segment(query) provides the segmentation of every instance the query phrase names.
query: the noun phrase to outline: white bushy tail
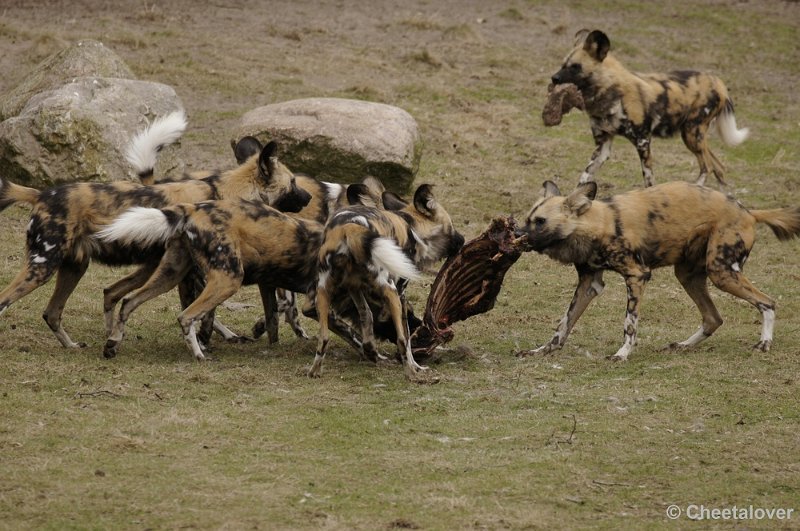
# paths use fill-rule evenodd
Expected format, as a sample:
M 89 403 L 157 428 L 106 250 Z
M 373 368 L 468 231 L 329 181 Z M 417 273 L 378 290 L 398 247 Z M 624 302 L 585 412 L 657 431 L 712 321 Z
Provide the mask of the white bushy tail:
M 187 125 L 187 119 L 183 109 L 157 119 L 148 127 L 135 136 L 126 152 L 125 157 L 140 177 L 152 175 L 156 162 L 158 153 L 163 147 L 176 141 L 183 133 Z
M 730 146 L 735 146 L 741 144 L 749 135 L 749 128 L 738 129 L 736 122 L 733 105 L 729 100 L 721 114 L 717 117 L 716 122 L 717 129 L 724 142 Z
M 127 245 L 135 245 L 141 247 L 146 247 L 164 243 L 176 234 L 183 227 L 183 218 L 169 217 L 160 209 L 143 207 L 133 207 L 125 212 L 97 233 L 97 238 L 107 242 L 115 241 Z
M 383 269 L 389 272 L 389 274 L 395 278 L 404 278 L 410 281 L 418 279 L 420 275 L 415 265 L 402 250 L 392 239 L 386 238 L 376 238 L 372 244 L 372 261 L 379 269 Z

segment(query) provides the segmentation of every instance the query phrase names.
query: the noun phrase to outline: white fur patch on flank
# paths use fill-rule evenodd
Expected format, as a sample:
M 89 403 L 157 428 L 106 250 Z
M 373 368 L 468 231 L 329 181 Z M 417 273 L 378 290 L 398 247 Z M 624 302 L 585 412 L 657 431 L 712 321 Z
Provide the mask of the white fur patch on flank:
M 161 148 L 174 142 L 181 136 L 187 125 L 186 115 L 183 110 L 179 110 L 157 119 L 148 127 L 136 135 L 125 153 L 125 157 L 138 174 L 151 172 L 155 166 L 158 152 Z
M 411 281 L 419 278 L 419 273 L 415 265 L 405 254 L 402 250 L 392 239 L 386 238 L 376 238 L 372 244 L 372 256 L 371 260 L 374 265 L 380 269 L 385 269 L 392 276 L 396 278 L 405 278 Z
M 749 128 L 738 129 L 737 126 L 735 116 L 733 112 L 724 111 L 717 117 L 716 122 L 717 129 L 724 142 L 730 146 L 735 146 L 741 144 L 749 135 Z
M 104 228 L 97 232 L 97 238 L 104 241 L 118 241 L 129 245 L 134 243 L 147 246 L 165 242 L 176 233 L 179 227 L 170 225 L 164 213 L 159 209 L 143 207 L 134 207 L 125 212 Z

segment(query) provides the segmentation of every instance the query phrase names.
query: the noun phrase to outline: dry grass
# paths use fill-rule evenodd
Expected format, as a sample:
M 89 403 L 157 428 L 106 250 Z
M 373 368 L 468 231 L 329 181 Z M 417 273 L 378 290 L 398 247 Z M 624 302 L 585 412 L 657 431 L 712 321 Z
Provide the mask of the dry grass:
M 605 360 L 621 343 L 625 300 L 622 280 L 607 274 L 607 290 L 579 322 L 565 349 L 552 357 L 516 359 L 511 352 L 547 341 L 572 295 L 575 272 L 537 255 L 525 255 L 511 270 L 495 310 L 456 326 L 455 349 L 443 352 L 431 367 L 441 378 L 439 385 L 409 385 L 398 366 L 364 364 L 340 342 L 334 348 L 321 381 L 304 378 L 315 345 L 297 340 L 283 327 L 279 346 L 216 344 L 213 363 L 193 363 L 176 327 L 177 297 L 171 294 L 151 302 L 134 315 L 118 358 L 102 360 L 101 289 L 125 272 L 93 265 L 66 308 L 65 323 L 73 338 L 89 342 L 87 350 L 63 351 L 40 318 L 53 283 L 17 303 L 0 318 L 0 516 L 0 528 L 229 528 L 497 529 L 541 528 L 675 528 L 665 515 L 667 505 L 799 507 L 797 354 L 800 350 L 800 244 L 780 244 L 764 229 L 748 264 L 748 276 L 779 302 L 775 345 L 769 355 L 750 350 L 760 331 L 757 311 L 718 292 L 712 293 L 726 322 L 714 337 L 691 353 L 669 354 L 658 348 L 693 333 L 700 318 L 669 270 L 656 271 L 643 302 L 639 344 L 628 363 L 615 365 Z M 229 134 L 240 115 L 258 105 L 308 96 L 357 97 L 399 105 L 418 119 L 426 143 L 418 182 L 433 182 L 459 227 L 470 237 L 479 233 L 496 213 L 523 213 L 546 178 L 569 188 L 593 150 L 585 116 L 573 112 L 558 128 L 544 129 L 539 118 L 549 76 L 558 68 L 577 28 L 604 27 L 623 62 L 638 70 L 708 69 L 723 77 L 736 101 L 738 122 L 754 131 L 747 143 L 733 150 L 711 139 L 741 202 L 756 207 L 800 203 L 800 104 L 798 100 L 800 5 L 792 2 L 471 2 L 382 2 L 366 11 L 355 3 L 273 2 L 196 3 L 88 0 L 61 5 L 57 21 L 48 2 L 15 2 L 0 10 L 0 91 L 20 81 L 46 43 L 95 38 L 110 44 L 142 78 L 173 84 L 186 105 L 191 126 L 182 144 L 190 169 L 230 167 Z M 7 284 L 19 268 L 28 209 L 13 206 L 0 216 L 0 284 Z M 620 139 L 601 173 L 603 196 L 642 185 L 634 149 Z M 656 180 L 695 178 L 696 164 L 678 139 L 654 143 Z M 223 320 L 239 331 L 250 329 L 255 310 L 220 310 Z M 796 527 L 797 516 L 790 522 L 739 522 L 748 527 Z M 421 309 L 429 279 L 412 289 L 412 299 Z M 258 305 L 257 291 L 249 287 L 235 301 Z M 705 521 L 703 528 L 730 524 Z

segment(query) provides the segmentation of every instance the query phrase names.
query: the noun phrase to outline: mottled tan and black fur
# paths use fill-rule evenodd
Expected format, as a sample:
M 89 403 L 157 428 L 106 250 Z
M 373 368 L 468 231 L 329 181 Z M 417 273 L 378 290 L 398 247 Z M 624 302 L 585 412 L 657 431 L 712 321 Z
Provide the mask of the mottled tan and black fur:
M 297 173 L 296 180 L 298 187 L 308 192 L 311 198 L 306 206 L 298 213 L 298 217 L 315 221 L 322 224 L 326 223 L 333 213 L 350 204 L 360 204 L 380 207 L 385 188 L 378 178 L 367 176 L 357 185 L 345 185 L 322 181 L 310 176 Z M 290 325 L 296 336 L 303 338 L 308 337 L 300 322 L 296 304 L 296 295 L 292 292 L 278 288 L 276 292 L 276 311 L 284 315 L 286 322 Z M 266 333 L 270 344 L 278 341 L 278 322 L 276 314 L 266 314 L 253 325 L 253 337 L 258 338 Z M 236 160 L 240 163 L 262 149 L 260 141 L 254 137 L 246 136 L 239 140 L 233 147 Z
M 645 187 L 654 185 L 650 145 L 652 136 L 671 137 L 679 133 L 688 149 L 696 156 L 699 166 L 698 184 L 704 184 L 708 174 L 712 171 L 721 186 L 725 186 L 723 166 L 708 146 L 707 137 L 709 128 L 716 119 L 717 130 L 728 145 L 737 145 L 746 138 L 749 131 L 737 129 L 732 101 L 723 82 L 713 75 L 695 71 L 676 71 L 664 74 L 639 74 L 626 69 L 609 51 L 611 44 L 606 34 L 598 30 L 582 30 L 576 34 L 575 47 L 567 56 L 561 68 L 551 79 L 554 84 L 571 83 L 577 86 L 582 96 L 596 146 L 589 163 L 578 181 L 582 183 L 594 180 L 595 175 L 610 154 L 612 141 L 615 135 L 622 135 L 634 144 L 640 159 Z
M 742 271 L 755 240 L 756 223 L 766 223 L 780 240 L 788 240 L 800 234 L 800 207 L 765 210 L 749 210 L 722 193 L 697 185 L 678 181 L 620 194 L 604 200 L 595 200 L 597 185 L 592 182 L 583 184 L 567 196 L 562 196 L 556 185 L 549 181 L 544 184 L 542 196 L 532 207 L 518 235 L 526 237 L 529 248 L 561 262 L 575 264 L 579 278 L 574 296 L 551 341 L 537 349 L 522 354 L 547 353 L 562 347 L 576 322 L 593 298 L 603 291 L 603 273 L 610 269 L 622 275 L 626 283 L 628 299 L 624 330 L 624 344 L 611 358 L 625 361 L 635 345 L 640 301 L 653 269 L 673 265 L 676 276 L 701 313 L 702 323 L 698 331 L 684 341 L 672 344 L 672 348 L 689 348 L 708 338 L 723 322 L 709 295 L 707 284 L 708 279 L 720 289 L 748 302 L 758 309 L 763 319 L 761 337 L 754 347 L 766 352 L 772 344 L 776 302 L 753 286 Z
M 0 315 L 12 304 L 46 282 L 57 272 L 56 287 L 44 313 L 44 319 L 64 347 L 84 346 L 71 340 L 60 322 L 64 305 L 92 260 L 109 265 L 145 264 L 141 268 L 105 290 L 106 325 L 109 326 L 114 305 L 121 295 L 141 285 L 149 277 L 163 253 L 163 244 L 144 246 L 124 246 L 111 242 L 101 242 L 95 237 L 96 231 L 132 206 L 162 207 L 179 202 L 193 202 L 215 198 L 244 198 L 262 200 L 284 210 L 297 211 L 309 201 L 308 193 L 297 187 L 292 173 L 276 159 L 276 144 L 271 143 L 258 154 L 234 170 L 204 178 L 162 182 L 152 186 L 124 181 L 108 183 L 71 183 L 40 191 L 18 185 L 0 178 L 0 210 L 18 201 L 30 203 L 33 207 L 26 237 L 26 256 L 23 268 L 12 282 L 0 294 Z
M 125 213 L 100 232 L 99 239 L 118 245 L 136 247 L 160 242 L 166 249 L 154 273 L 140 289 L 124 297 L 119 313 L 105 346 L 106 357 L 116 355 L 123 337 L 125 324 L 134 310 L 143 303 L 176 287 L 196 264 L 207 281 L 202 293 L 178 316 L 185 338 L 196 359 L 205 358 L 196 335 L 196 323 L 245 285 L 257 284 L 261 293 L 265 311 L 274 313 L 276 287 L 305 294 L 316 279 L 316 256 L 322 239 L 323 225 L 285 214 L 258 201 L 229 200 L 177 205 L 161 209 L 137 207 Z
M 329 341 L 329 315 L 340 297 L 349 297 L 357 311 L 362 331 L 361 353 L 368 359 L 376 360 L 378 356 L 374 342 L 373 329 L 374 317 L 372 310 L 376 296 L 384 301 L 396 333 L 398 355 L 403 361 L 407 376 L 412 377 L 423 368 L 416 363 L 411 352 L 410 336 L 402 291 L 405 283 L 418 275 L 418 268 L 423 268 L 445 257 L 454 255 L 464 243 L 464 238 L 456 231 L 448 214 L 435 199 L 429 185 L 421 185 L 415 192 L 413 204 L 408 204 L 389 192 L 383 194 L 383 209 L 365 206 L 352 206 L 337 212 L 328 223 L 318 257 L 318 281 L 316 286 L 315 301 L 320 327 L 317 351 L 313 364 L 308 373 L 310 377 L 321 377 L 322 365 Z

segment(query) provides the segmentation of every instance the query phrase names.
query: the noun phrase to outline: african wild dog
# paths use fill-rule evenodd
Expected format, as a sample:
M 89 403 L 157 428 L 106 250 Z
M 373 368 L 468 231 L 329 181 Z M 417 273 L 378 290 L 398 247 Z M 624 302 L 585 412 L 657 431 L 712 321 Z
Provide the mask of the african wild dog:
M 322 224 L 326 223 L 333 213 L 350 204 L 360 204 L 380 207 L 382 195 L 385 189 L 382 183 L 376 177 L 366 176 L 357 187 L 322 181 L 313 177 L 296 173 L 297 186 L 310 194 L 311 200 L 297 215 L 302 218 L 316 221 Z M 266 333 L 270 344 L 278 342 L 278 325 L 277 314 L 283 314 L 296 336 L 307 340 L 308 336 L 300 323 L 295 293 L 279 288 L 276 292 L 275 313 L 269 313 L 259 319 L 253 326 L 252 333 L 254 338 L 258 338 Z M 235 158 L 240 163 L 262 149 L 260 141 L 253 137 L 247 136 L 239 140 L 233 147 Z
M 689 348 L 710 337 L 723 322 L 709 295 L 707 279 L 719 288 L 754 305 L 761 313 L 763 320 L 761 338 L 753 347 L 767 352 L 772 344 L 775 302 L 752 285 L 742 271 L 755 239 L 756 223 L 766 223 L 780 240 L 788 240 L 800 234 L 800 207 L 768 210 L 748 210 L 724 194 L 705 187 L 678 181 L 616 195 L 606 200 L 595 200 L 597 185 L 593 181 L 580 185 L 570 195 L 562 196 L 554 183 L 546 181 L 540 198 L 533 206 L 518 234 L 527 238 L 527 247 L 562 262 L 575 264 L 579 278 L 574 296 L 551 341 L 537 349 L 519 354 L 547 353 L 562 348 L 576 322 L 593 298 L 603 292 L 603 271 L 612 270 L 624 276 L 628 299 L 624 330 L 624 343 L 610 359 L 626 360 L 636 342 L 639 305 L 652 269 L 674 265 L 675 275 L 701 312 L 701 327 L 685 341 L 671 344 L 669 348 Z
M 374 346 L 373 327 L 374 317 L 367 299 L 378 293 L 388 307 L 397 338 L 397 354 L 402 359 L 407 377 L 412 378 L 422 367 L 415 362 L 411 351 L 410 336 L 402 290 L 406 282 L 418 277 L 418 268 L 423 268 L 445 257 L 454 255 L 464 243 L 464 237 L 455 230 L 450 217 L 433 196 L 430 185 L 423 184 L 416 191 L 411 206 L 388 192 L 383 195 L 384 209 L 364 206 L 355 206 L 342 210 L 335 214 L 326 226 L 317 266 L 319 275 L 314 298 L 320 326 L 316 356 L 308 374 L 311 378 L 321 376 L 322 365 L 329 341 L 329 310 L 336 306 L 338 293 L 349 297 L 357 310 L 362 331 L 361 354 L 373 361 L 379 356 Z
M 669 138 L 679 132 L 686 146 L 697 158 L 700 172 L 696 184 L 704 185 L 709 171 L 713 172 L 721 187 L 725 186 L 723 166 L 707 146 L 707 132 L 715 118 L 717 128 L 725 143 L 733 146 L 743 142 L 749 133 L 747 129 L 737 129 L 733 105 L 726 87 L 720 79 L 709 74 L 693 71 L 676 71 L 665 74 L 640 74 L 629 71 L 609 52 L 611 42 L 602 31 L 583 29 L 576 34 L 575 47 L 567 56 L 560 70 L 552 76 L 553 84 L 573 83 L 577 86 L 582 95 L 596 146 L 589 163 L 580 177 L 579 183 L 593 181 L 597 172 L 610 155 L 612 139 L 616 135 L 622 135 L 634 144 L 640 158 L 645 186 L 654 185 L 650 147 L 652 134 Z
M 258 284 L 266 312 L 274 312 L 275 308 L 270 306 L 276 287 L 305 293 L 316 279 L 315 259 L 322 238 L 323 226 L 315 222 L 288 215 L 257 201 L 229 200 L 176 205 L 161 209 L 136 207 L 126 212 L 98 234 L 100 241 L 133 248 L 155 245 L 167 245 L 162 259 L 150 278 L 139 290 L 124 297 L 119 313 L 105 346 L 106 357 L 115 355 L 123 338 L 125 324 L 133 311 L 141 304 L 175 287 L 196 263 L 207 280 L 204 290 L 178 317 L 185 339 L 196 359 L 205 359 L 197 339 L 195 323 L 239 290 L 242 285 Z
M 15 184 L 0 178 L 0 211 L 19 200 L 33 205 L 30 222 L 27 227 L 25 264 L 14 280 L 0 294 L 0 315 L 12 304 L 46 282 L 57 272 L 56 287 L 42 316 L 64 347 L 86 346 L 72 341 L 62 326 L 61 317 L 65 303 L 83 275 L 92 259 L 108 265 L 143 264 L 141 268 L 104 290 L 104 308 L 107 328 L 111 325 L 114 305 L 121 295 L 143 284 L 158 264 L 164 249 L 163 245 L 136 247 L 100 242 L 94 237 L 98 229 L 132 206 L 162 207 L 179 202 L 191 202 L 214 198 L 236 198 L 259 199 L 288 211 L 298 211 L 309 201 L 308 193 L 298 188 L 290 171 L 276 159 L 276 143 L 270 143 L 258 154 L 239 167 L 220 175 L 216 174 L 204 178 L 162 182 L 153 186 L 124 181 L 108 183 L 69 183 L 41 191 Z

